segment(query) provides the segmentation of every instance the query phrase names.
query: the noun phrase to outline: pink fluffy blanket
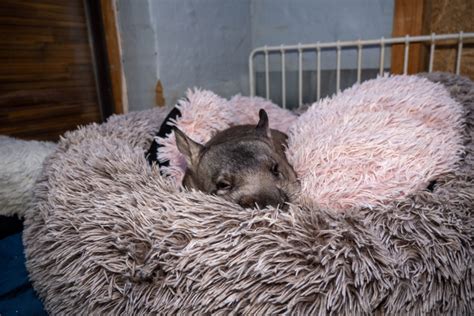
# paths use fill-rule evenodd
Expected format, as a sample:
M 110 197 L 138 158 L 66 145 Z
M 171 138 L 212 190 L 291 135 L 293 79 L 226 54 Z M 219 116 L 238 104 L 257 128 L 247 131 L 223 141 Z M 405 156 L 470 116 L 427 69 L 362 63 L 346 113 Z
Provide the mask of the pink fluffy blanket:
M 391 76 L 374 79 L 352 87 L 333 97 L 324 99 L 311 105 L 305 113 L 298 117 L 293 113 L 283 109 L 264 99 L 235 96 L 229 100 L 223 99 L 211 92 L 198 90 L 188 92 L 187 99 L 177 105 L 183 115 L 171 124 L 177 126 L 198 142 L 207 142 L 215 132 L 237 124 L 256 124 L 260 107 L 269 113 L 270 127 L 288 133 L 289 137 L 287 156 L 298 175 L 302 188 L 300 197 L 321 207 L 341 211 L 366 207 L 373 207 L 402 198 L 418 190 L 425 189 L 429 183 L 442 174 L 452 171 L 458 162 L 463 146 L 460 132 L 462 127 L 462 107 L 450 97 L 444 86 L 416 76 Z M 163 144 L 158 153 L 159 160 L 170 160 L 169 167 L 165 167 L 163 173 L 180 183 L 184 173 L 185 161 L 176 148 L 174 133 L 164 138 L 157 138 L 158 143 Z

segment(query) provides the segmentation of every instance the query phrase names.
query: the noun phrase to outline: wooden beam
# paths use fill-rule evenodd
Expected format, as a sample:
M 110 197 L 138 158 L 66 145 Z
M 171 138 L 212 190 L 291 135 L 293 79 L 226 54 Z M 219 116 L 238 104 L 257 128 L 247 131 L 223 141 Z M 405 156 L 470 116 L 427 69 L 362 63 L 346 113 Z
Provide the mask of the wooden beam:
M 395 4 L 393 24 L 392 37 L 398 37 L 408 35 L 423 35 L 430 34 L 430 24 L 431 0 L 395 0 Z M 428 50 L 425 44 L 410 44 L 408 63 L 408 73 L 411 74 L 427 70 L 428 54 Z M 403 73 L 404 57 L 404 44 L 392 45 L 391 56 L 391 72 L 397 74 Z
M 119 114 L 126 113 L 128 109 L 124 83 L 124 77 L 122 63 L 120 43 L 117 20 L 115 0 L 100 0 L 104 32 L 107 52 L 110 79 L 112 87 L 112 93 L 114 101 L 114 113 Z

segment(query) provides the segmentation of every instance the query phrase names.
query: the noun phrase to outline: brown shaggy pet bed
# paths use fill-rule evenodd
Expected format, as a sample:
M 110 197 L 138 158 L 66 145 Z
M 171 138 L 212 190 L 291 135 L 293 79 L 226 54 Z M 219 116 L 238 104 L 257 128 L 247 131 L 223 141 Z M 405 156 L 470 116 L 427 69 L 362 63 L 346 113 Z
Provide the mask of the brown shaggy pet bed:
M 464 141 L 465 152 L 456 170 L 441 176 L 427 188 L 395 202 L 347 213 L 321 209 L 307 201 L 296 203 L 288 211 L 243 209 L 216 197 L 196 192 L 180 191 L 171 181 L 161 177 L 157 168 L 148 166 L 144 154 L 166 113 L 160 109 L 112 117 L 106 124 L 89 126 L 65 135 L 54 154 L 46 160 L 42 176 L 36 186 L 34 207 L 26 214 L 24 241 L 28 268 L 33 285 L 51 314 L 188 314 L 246 314 L 250 315 L 279 313 L 298 314 L 471 314 L 473 310 L 472 283 L 473 278 L 472 255 L 474 192 L 474 84 L 467 79 L 443 74 L 430 74 L 428 79 L 443 83 L 457 101 L 463 105 L 465 117 Z

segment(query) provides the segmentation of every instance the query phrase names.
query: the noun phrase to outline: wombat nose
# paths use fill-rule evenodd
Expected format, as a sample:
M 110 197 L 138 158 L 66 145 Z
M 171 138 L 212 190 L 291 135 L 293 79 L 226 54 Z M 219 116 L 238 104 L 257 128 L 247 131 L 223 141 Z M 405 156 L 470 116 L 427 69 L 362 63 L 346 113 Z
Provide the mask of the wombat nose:
M 255 198 L 251 196 L 243 196 L 238 202 L 238 204 L 245 208 L 250 208 L 254 207 L 258 204 L 260 206 Z
M 289 201 L 288 195 L 282 190 L 278 189 L 278 191 L 272 194 L 270 193 L 264 193 L 254 196 L 245 196 L 241 198 L 238 202 L 238 204 L 245 208 L 252 208 L 256 206 L 263 208 L 269 205 L 276 207 L 279 207 L 284 210 L 287 209 L 287 205 L 285 203 Z

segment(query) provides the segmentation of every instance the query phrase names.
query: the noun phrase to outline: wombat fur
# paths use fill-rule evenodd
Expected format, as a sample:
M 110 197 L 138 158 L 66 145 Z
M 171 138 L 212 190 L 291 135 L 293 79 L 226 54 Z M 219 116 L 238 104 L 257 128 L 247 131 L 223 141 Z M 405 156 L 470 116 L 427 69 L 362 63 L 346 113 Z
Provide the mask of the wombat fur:
M 194 141 L 177 128 L 175 130 L 177 146 L 180 152 L 186 157 L 187 167 L 183 181 L 183 185 L 189 189 L 196 189 L 210 194 L 214 194 L 236 203 L 246 208 L 256 206 L 263 208 L 268 205 L 283 208 L 287 207 L 286 202 L 290 202 L 300 187 L 295 172 L 288 162 L 284 153 L 287 141 L 287 134 L 269 128 L 267 113 L 262 108 L 259 113 L 259 121 L 257 125 L 242 125 L 231 127 L 217 133 L 213 138 L 203 145 Z

